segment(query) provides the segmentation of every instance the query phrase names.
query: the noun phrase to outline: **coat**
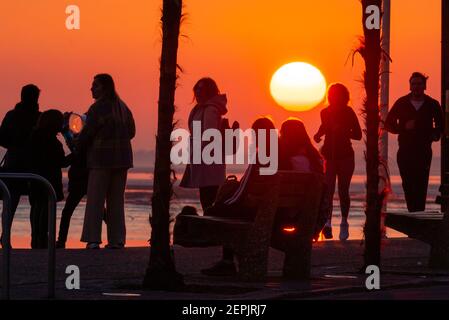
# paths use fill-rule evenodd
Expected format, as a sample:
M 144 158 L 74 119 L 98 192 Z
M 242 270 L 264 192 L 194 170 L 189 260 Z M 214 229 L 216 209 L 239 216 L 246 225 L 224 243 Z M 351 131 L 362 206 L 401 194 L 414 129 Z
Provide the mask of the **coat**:
M 403 151 L 416 151 L 430 149 L 433 141 L 438 141 L 443 131 L 443 115 L 440 103 L 429 96 L 425 96 L 424 104 L 417 110 L 412 104 L 410 94 L 398 99 L 393 106 L 387 116 L 385 123 L 385 129 L 391 133 L 398 134 L 399 149 Z M 414 129 L 408 130 L 404 127 L 409 120 L 415 120 L 415 125 Z
M 220 164 L 193 164 L 192 161 L 186 167 L 180 186 L 187 188 L 198 188 L 212 186 L 219 186 L 224 183 L 226 174 L 226 167 L 224 163 Z M 227 101 L 226 95 L 217 95 L 205 103 L 196 105 L 190 113 L 188 122 L 190 133 L 193 134 L 193 121 L 201 121 L 201 136 L 205 130 L 213 128 L 220 130 L 221 126 L 222 116 L 228 112 L 226 107 Z M 191 136 L 190 141 L 190 150 L 194 150 L 192 146 L 194 137 Z M 204 148 L 207 144 L 202 143 L 202 148 Z M 193 155 L 191 154 L 189 159 L 193 160 Z
M 0 127 L 0 146 L 6 148 L 7 152 L 5 156 L 5 167 L 14 171 L 27 171 L 30 167 L 28 153 L 29 147 L 29 141 L 32 131 L 36 124 L 40 115 L 38 109 L 38 105 L 26 105 L 22 103 L 18 103 L 13 110 L 10 111 L 6 114 Z
M 64 196 L 63 192 L 62 175 L 61 169 L 68 166 L 70 163 L 71 156 L 65 156 L 63 145 L 58 139 L 55 134 L 50 133 L 43 129 L 36 129 L 31 136 L 30 153 L 29 155 L 32 160 L 31 169 L 32 172 L 46 178 L 51 184 L 55 190 L 58 201 L 63 200 Z M 35 188 L 42 189 L 42 186 L 36 184 Z
M 80 155 L 85 152 L 87 156 L 87 167 L 90 169 L 127 169 L 133 167 L 133 156 L 131 143 L 131 139 L 134 138 L 136 132 L 134 119 L 130 110 L 123 101 L 118 100 L 118 103 L 108 99 L 100 99 L 93 104 L 88 110 L 86 124 L 82 130 L 75 144 L 76 153 Z M 113 115 L 115 111 L 122 112 L 123 122 L 116 121 Z

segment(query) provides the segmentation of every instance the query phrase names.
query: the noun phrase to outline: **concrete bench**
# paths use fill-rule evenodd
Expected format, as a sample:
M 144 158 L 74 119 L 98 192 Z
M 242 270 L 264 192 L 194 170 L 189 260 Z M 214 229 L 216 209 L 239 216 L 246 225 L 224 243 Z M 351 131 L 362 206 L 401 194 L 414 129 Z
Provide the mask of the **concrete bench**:
M 247 220 L 234 218 L 207 216 L 178 216 L 174 228 L 174 243 L 182 246 L 193 247 L 219 246 L 227 246 L 234 249 L 238 260 L 239 278 L 246 281 L 259 281 L 265 278 L 267 270 L 268 251 L 269 245 L 285 252 L 283 275 L 289 278 L 304 279 L 310 277 L 311 250 L 313 234 L 317 219 L 324 182 L 322 176 L 314 174 L 289 171 L 280 171 L 274 176 L 259 176 L 250 181 L 241 204 L 246 208 L 253 208 L 256 213 L 254 220 Z M 277 218 L 280 213 L 295 213 L 284 223 Z
M 444 215 L 445 214 L 437 211 L 429 212 L 415 212 L 411 213 L 407 212 L 388 212 L 385 221 L 385 225 L 388 227 L 401 232 L 412 238 L 428 243 L 431 247 L 429 262 L 429 267 L 436 268 L 449 268 L 449 219 L 445 219 Z

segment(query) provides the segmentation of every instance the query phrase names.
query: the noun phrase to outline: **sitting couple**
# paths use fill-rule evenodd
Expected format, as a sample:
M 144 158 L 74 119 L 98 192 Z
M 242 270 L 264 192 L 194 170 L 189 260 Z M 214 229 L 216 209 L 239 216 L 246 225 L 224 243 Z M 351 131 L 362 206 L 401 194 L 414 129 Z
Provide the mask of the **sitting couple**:
M 291 118 L 283 122 L 280 130 L 279 145 L 279 169 L 323 174 L 323 160 L 318 150 L 313 146 L 304 126 L 303 122 L 298 119 Z M 255 214 L 254 210 L 244 207 L 241 203 L 249 182 L 259 173 L 259 168 L 263 165 L 257 163 L 249 165 L 240 182 L 237 189 L 228 197 L 223 197 L 223 193 L 219 190 L 216 200 L 213 205 L 207 208 L 204 214 L 210 216 L 221 216 L 253 219 Z M 224 246 L 222 259 L 212 267 L 201 271 L 205 275 L 224 276 L 236 274 L 236 267 L 234 263 L 234 251 L 230 248 Z M 323 196 L 316 228 L 315 233 L 315 238 L 318 236 L 327 219 L 329 201 Z M 260 130 L 266 130 L 275 129 L 273 122 L 268 118 L 259 118 L 253 123 L 252 128 L 256 133 Z M 269 134 L 266 134 L 266 150 L 270 150 L 269 146 L 270 140 Z M 256 134 L 256 152 L 261 141 L 258 141 L 259 134 Z

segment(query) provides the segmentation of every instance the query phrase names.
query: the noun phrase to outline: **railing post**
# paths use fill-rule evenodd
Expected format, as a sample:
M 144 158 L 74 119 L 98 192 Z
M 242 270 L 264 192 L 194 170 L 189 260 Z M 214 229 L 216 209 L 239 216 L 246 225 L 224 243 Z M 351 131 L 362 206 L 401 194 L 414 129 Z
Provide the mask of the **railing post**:
M 2 213 L 2 233 L 3 231 L 2 240 L 3 259 L 2 278 L 2 300 L 10 300 L 10 252 L 11 248 L 10 241 L 10 224 L 11 214 L 10 216 L 11 208 L 11 196 L 9 191 L 5 183 L 0 179 L 0 189 L 2 193 L 3 206 Z

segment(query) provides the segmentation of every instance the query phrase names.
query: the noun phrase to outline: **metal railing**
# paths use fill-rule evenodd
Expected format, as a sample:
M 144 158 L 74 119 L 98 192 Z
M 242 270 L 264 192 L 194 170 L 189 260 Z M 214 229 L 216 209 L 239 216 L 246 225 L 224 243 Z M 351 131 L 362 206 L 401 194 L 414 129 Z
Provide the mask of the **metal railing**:
M 11 206 L 11 196 L 9 190 L 4 182 L 0 179 L 0 190 L 2 194 L 3 205 L 2 212 L 2 229 L 3 233 L 2 238 L 3 257 L 2 280 L 2 299 L 6 300 L 10 300 L 10 232 Z
M 56 203 L 57 199 L 56 194 L 50 182 L 41 176 L 35 174 L 25 173 L 0 173 L 0 179 L 19 180 L 35 181 L 43 184 L 46 188 L 48 196 L 48 298 L 54 298 L 55 294 L 55 278 L 56 258 L 55 249 L 56 227 Z M 4 194 L 4 205 L 2 218 L 3 226 L 3 234 L 2 243 L 4 259 L 8 265 L 4 270 L 4 277 L 6 277 L 4 284 L 7 287 L 8 293 L 5 288 L 4 295 L 9 299 L 9 279 L 10 241 L 11 226 L 9 209 L 10 207 L 10 202 L 5 212 L 5 191 Z M 1 181 L 0 188 L 4 187 L 8 190 L 3 182 Z M 9 198 L 7 201 L 11 199 L 8 191 Z

